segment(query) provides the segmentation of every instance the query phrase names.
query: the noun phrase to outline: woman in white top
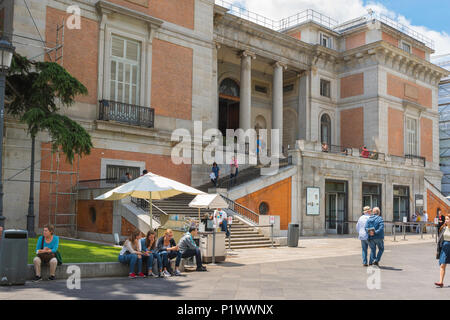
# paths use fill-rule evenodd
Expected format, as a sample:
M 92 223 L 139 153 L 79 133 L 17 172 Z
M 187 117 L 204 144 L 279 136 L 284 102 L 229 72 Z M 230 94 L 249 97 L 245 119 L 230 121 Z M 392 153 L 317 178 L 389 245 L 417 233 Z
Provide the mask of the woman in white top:
M 446 265 L 450 263 L 450 217 L 448 214 L 445 218 L 445 224 L 441 227 L 439 239 L 438 244 L 438 254 L 440 250 L 439 256 L 440 272 L 440 282 L 435 283 L 436 286 L 442 288 L 444 284 L 443 283 L 446 269 Z
M 129 237 L 125 242 L 121 251 L 118 258 L 120 263 L 129 264 L 130 269 L 129 274 L 129 278 L 133 279 L 137 277 L 145 278 L 145 276 L 142 270 L 142 252 L 140 238 L 142 237 L 140 232 L 138 230 L 134 230 Z M 138 275 L 134 273 L 136 262 L 138 266 Z

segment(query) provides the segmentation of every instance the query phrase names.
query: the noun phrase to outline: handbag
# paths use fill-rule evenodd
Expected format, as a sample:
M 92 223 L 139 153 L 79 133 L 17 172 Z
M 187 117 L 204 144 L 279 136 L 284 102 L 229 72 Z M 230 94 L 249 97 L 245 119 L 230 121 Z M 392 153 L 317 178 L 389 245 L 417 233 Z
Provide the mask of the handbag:
M 54 254 L 53 252 L 49 253 L 40 253 L 36 255 L 45 263 L 49 262 L 52 258 L 56 258 L 57 260 L 57 265 L 62 265 L 63 262 L 62 257 L 59 251 L 57 250 Z M 45 249 L 44 248 L 44 238 L 42 235 L 42 241 L 41 250 Z

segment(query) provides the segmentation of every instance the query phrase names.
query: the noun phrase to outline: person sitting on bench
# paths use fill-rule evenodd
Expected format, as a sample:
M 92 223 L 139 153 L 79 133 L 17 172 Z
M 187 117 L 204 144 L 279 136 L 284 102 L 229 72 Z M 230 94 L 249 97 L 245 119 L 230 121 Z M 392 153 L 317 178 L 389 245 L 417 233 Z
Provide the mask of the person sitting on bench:
M 197 236 L 198 232 L 198 228 L 195 226 L 191 226 L 189 229 L 189 233 L 186 233 L 180 240 L 178 245 L 179 251 L 176 259 L 175 268 L 175 275 L 181 275 L 178 269 L 182 258 L 188 258 L 194 256 L 196 257 L 196 262 L 197 266 L 196 271 L 207 271 L 206 268 L 202 264 L 202 260 L 201 253 L 199 248 L 196 244 L 193 239 L 194 236 Z

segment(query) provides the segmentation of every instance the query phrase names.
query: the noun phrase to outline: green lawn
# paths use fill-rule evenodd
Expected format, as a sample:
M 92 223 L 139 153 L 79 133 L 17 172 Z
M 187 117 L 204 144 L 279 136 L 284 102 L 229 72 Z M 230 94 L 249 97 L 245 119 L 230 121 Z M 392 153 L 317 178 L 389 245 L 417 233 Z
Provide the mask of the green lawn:
M 109 246 L 105 246 L 93 243 L 60 239 L 58 249 L 61 254 L 64 263 L 98 262 L 117 262 L 119 253 L 121 248 Z M 29 238 L 28 251 L 28 263 L 31 264 L 35 256 L 36 246 L 38 238 Z

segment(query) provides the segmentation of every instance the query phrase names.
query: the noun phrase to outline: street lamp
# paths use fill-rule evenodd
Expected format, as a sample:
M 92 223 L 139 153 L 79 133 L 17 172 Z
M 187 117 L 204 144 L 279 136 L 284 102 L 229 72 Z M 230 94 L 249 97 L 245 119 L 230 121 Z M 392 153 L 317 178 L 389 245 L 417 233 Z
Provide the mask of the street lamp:
M 5 85 L 6 75 L 11 65 L 13 54 L 15 49 L 10 42 L 5 39 L 0 39 L 0 226 L 4 227 L 4 222 L 5 218 L 3 215 L 3 181 L 2 172 L 3 164 L 2 160 L 3 154 L 3 138 L 4 116 Z

